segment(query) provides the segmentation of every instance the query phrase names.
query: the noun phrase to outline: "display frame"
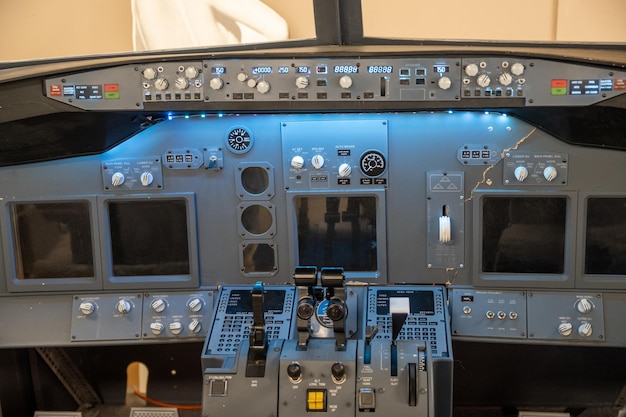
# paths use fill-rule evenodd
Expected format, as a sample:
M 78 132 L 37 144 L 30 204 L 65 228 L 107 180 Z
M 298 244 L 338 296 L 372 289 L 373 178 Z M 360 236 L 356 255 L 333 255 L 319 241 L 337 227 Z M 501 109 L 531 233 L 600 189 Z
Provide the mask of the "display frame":
M 100 244 L 102 261 L 103 283 L 105 289 L 142 289 L 165 288 L 197 288 L 199 284 L 199 268 L 197 228 L 195 197 L 194 193 L 170 193 L 155 195 L 141 194 L 106 196 L 98 196 L 98 205 L 100 209 L 99 221 L 100 229 Z M 167 201 L 180 200 L 185 201 L 186 211 L 187 233 L 189 272 L 185 274 L 159 275 L 136 275 L 116 276 L 113 272 L 113 246 L 112 248 L 109 203 L 114 202 L 140 202 Z
M 524 288 L 574 288 L 576 268 L 575 262 L 576 242 L 576 231 L 578 206 L 577 199 L 577 193 L 565 191 L 554 192 L 505 190 L 481 190 L 475 192 L 473 196 L 473 231 L 472 244 L 473 250 L 472 261 L 473 284 L 477 287 L 496 286 L 507 288 L 517 287 Z M 489 197 L 516 198 L 564 198 L 566 202 L 564 249 L 563 273 L 539 273 L 483 272 L 482 268 L 483 260 L 483 214 L 484 200 Z
M 377 267 L 375 271 L 344 271 L 344 276 L 347 281 L 357 281 L 362 280 L 369 283 L 387 283 L 387 250 L 386 207 L 385 190 L 381 189 L 374 189 L 366 191 L 362 190 L 354 191 L 329 190 L 319 191 L 287 191 L 287 206 L 288 232 L 291 237 L 289 249 L 290 270 L 294 271 L 296 266 L 312 266 L 299 264 L 299 248 L 297 220 L 295 202 L 296 198 L 301 197 L 373 197 L 376 201 L 376 247 L 377 245 L 376 257 Z M 339 267 L 342 265 L 323 265 L 327 267 Z
M 97 197 L 93 194 L 76 196 L 48 196 L 44 198 L 24 198 L 9 201 L 3 200 L 0 204 L 0 209 L 3 214 L 0 219 L 2 230 L 2 239 L 4 259 L 4 268 L 6 275 L 6 289 L 10 292 L 49 292 L 95 290 L 103 289 L 103 279 L 100 255 L 100 242 L 98 238 L 97 219 Z M 91 234 L 93 277 L 70 277 L 22 278 L 18 277 L 17 255 L 19 251 L 16 241 L 16 229 L 12 212 L 15 205 L 24 204 L 35 204 L 76 203 L 87 203 L 90 218 L 89 227 Z

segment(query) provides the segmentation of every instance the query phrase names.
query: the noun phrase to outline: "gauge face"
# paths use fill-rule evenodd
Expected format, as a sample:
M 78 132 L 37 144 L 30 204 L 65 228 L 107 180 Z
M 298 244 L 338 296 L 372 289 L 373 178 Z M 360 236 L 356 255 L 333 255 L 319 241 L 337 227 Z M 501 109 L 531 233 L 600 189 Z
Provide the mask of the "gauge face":
M 253 142 L 252 136 L 248 130 L 241 127 L 237 127 L 230 130 L 227 135 L 226 140 L 227 145 L 233 153 L 242 154 L 247 152 L 251 149 Z
M 373 151 L 368 151 L 363 154 L 360 159 L 360 168 L 363 174 L 369 177 L 377 177 L 383 174 L 386 168 L 386 162 L 385 158 L 381 152 L 371 150 Z

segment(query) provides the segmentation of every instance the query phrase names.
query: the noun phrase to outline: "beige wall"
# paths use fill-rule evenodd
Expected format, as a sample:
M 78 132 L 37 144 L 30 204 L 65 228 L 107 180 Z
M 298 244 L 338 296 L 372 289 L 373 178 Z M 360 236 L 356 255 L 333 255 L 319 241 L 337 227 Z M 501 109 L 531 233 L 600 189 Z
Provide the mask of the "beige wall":
M 590 41 L 626 43 L 626 0 L 527 0 L 521 1 L 483 0 L 479 2 L 469 2 L 465 0 L 453 0 L 437 3 L 435 7 L 413 0 L 362 0 L 366 36 L 422 38 L 518 40 L 527 41 Z M 10 1 L 0 0 L 0 61 L 65 56 L 107 53 L 132 50 L 130 0 L 30 0 Z M 314 29 L 312 1 L 307 0 L 263 0 L 286 19 L 293 39 L 314 37 Z

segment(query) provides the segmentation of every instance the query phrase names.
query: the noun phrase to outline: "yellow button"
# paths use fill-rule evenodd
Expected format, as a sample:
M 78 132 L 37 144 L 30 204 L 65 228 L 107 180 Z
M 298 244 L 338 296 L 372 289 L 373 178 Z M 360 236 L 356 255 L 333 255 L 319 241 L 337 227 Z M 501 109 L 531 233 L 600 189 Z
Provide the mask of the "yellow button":
M 326 411 L 326 401 L 325 397 L 326 393 L 326 390 L 317 390 L 311 389 L 307 391 L 307 411 L 320 411 L 322 412 Z

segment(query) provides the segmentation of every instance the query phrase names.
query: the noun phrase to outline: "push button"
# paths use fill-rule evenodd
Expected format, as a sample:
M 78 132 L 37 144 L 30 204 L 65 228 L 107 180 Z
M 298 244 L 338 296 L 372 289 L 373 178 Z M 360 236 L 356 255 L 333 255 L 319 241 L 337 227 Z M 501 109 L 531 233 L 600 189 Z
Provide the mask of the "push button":
M 222 379 L 214 379 L 216 380 L 211 380 L 210 391 L 210 396 L 222 396 L 220 397 L 226 396 L 227 388 L 227 381 Z
M 375 392 L 372 388 L 360 388 L 358 395 L 358 403 L 359 411 L 374 411 L 376 407 Z
M 326 412 L 326 389 L 308 389 L 307 392 L 307 412 Z

